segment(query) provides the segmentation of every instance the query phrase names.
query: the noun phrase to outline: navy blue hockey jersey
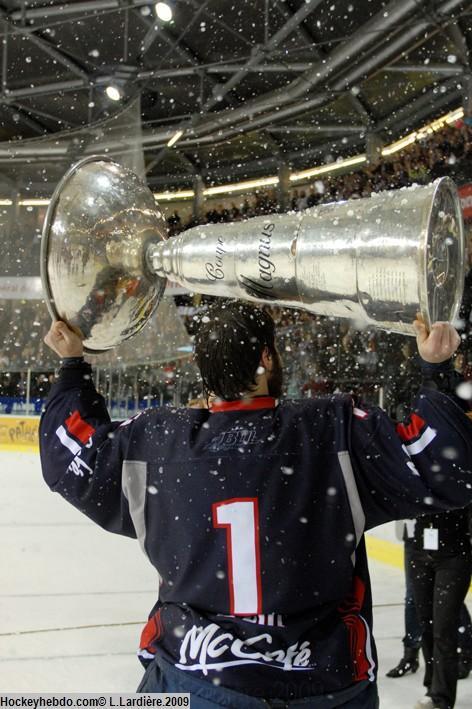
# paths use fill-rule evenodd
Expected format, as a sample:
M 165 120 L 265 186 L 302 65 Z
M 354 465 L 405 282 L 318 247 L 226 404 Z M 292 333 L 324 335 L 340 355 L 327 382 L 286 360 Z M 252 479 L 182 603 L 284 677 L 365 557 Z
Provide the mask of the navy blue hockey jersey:
M 287 698 L 331 693 L 376 677 L 376 654 L 372 634 L 372 604 L 363 531 L 391 520 L 415 517 L 422 513 L 464 506 L 472 502 L 472 422 L 453 399 L 437 391 L 425 389 L 419 394 L 416 410 L 407 424 L 396 427 L 380 409 L 357 408 L 349 395 L 277 404 L 270 396 L 217 405 L 212 409 L 150 409 L 124 422 L 111 422 L 102 397 L 96 392 L 86 363 L 64 370 L 50 395 L 41 423 L 40 438 L 43 472 L 47 485 L 108 531 L 136 538 L 160 577 L 159 596 L 142 636 L 141 657 L 146 660 L 158 653 L 181 670 L 254 696 Z

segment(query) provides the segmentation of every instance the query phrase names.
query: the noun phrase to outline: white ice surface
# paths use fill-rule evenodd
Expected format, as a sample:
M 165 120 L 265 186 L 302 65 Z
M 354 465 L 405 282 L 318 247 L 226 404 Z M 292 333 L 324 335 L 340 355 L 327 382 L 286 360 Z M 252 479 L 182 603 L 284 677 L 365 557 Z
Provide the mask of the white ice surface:
M 0 460 L 0 692 L 134 692 L 142 674 L 135 651 L 146 616 L 156 599 L 157 576 L 135 541 L 104 532 L 48 490 L 42 480 L 37 455 L 2 452 Z M 403 633 L 403 573 L 393 567 L 371 561 L 375 617 L 374 632 L 378 646 L 380 667 L 379 682 L 382 709 L 408 709 L 422 694 L 422 671 L 396 680 L 385 678 L 385 672 L 397 663 L 402 651 L 401 640 Z M 459 682 L 456 709 L 470 709 L 472 705 L 472 677 Z

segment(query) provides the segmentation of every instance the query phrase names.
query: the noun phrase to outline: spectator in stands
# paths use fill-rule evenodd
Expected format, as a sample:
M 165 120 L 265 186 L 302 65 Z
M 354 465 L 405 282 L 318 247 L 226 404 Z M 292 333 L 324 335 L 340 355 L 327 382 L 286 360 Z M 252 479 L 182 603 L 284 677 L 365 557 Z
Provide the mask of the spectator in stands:
M 320 196 L 316 191 L 315 187 L 313 186 L 312 186 L 307 197 L 307 208 L 312 207 L 316 205 L 320 200 Z
M 176 209 L 171 216 L 167 219 L 167 223 L 169 228 L 169 235 L 173 235 L 177 233 L 181 230 L 181 218 Z
M 299 195 L 297 189 L 295 189 L 292 193 L 292 195 L 290 205 L 291 210 L 293 211 L 297 210 L 298 206 Z
M 241 217 L 241 212 L 234 202 L 231 204 L 230 215 L 230 220 L 233 221 L 239 221 Z
M 306 191 L 302 190 L 297 201 L 297 211 L 301 211 L 307 208 L 307 200 Z

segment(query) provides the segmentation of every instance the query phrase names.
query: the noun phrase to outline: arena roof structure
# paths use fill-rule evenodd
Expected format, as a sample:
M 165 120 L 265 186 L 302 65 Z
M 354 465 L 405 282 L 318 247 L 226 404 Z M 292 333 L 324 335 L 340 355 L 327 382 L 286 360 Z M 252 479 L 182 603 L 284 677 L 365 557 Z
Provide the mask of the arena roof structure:
M 140 127 L 147 181 L 154 190 L 191 188 L 197 175 L 207 186 L 276 174 L 281 165 L 295 170 L 378 149 L 444 113 L 462 106 L 467 116 L 472 116 L 472 79 L 470 57 L 472 42 L 472 3 L 461 0 L 236 0 L 168 0 L 172 18 L 157 17 L 156 5 L 148 0 L 74 0 L 63 3 L 21 0 L 5 0 L 0 4 L 2 43 L 0 110 L 0 171 L 3 179 L 15 181 L 18 165 L 34 162 L 36 179 L 39 183 L 42 166 L 57 162 L 59 176 L 66 160 L 94 150 L 84 137 L 84 127 L 105 121 L 139 99 Z M 126 124 L 124 134 L 109 146 L 110 155 L 126 149 Z M 57 138 L 57 150 L 51 150 L 51 138 Z M 81 139 L 74 138 L 77 129 L 82 129 Z

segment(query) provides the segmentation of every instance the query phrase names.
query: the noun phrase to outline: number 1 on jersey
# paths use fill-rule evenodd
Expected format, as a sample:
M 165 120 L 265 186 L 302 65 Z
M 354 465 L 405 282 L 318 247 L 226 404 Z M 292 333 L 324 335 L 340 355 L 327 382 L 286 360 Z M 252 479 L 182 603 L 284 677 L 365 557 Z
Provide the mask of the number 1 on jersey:
M 259 542 L 259 514 L 257 498 L 236 498 L 212 504 L 213 526 L 217 528 L 226 528 L 230 609 L 231 615 L 257 615 L 262 613 L 262 603 Z

